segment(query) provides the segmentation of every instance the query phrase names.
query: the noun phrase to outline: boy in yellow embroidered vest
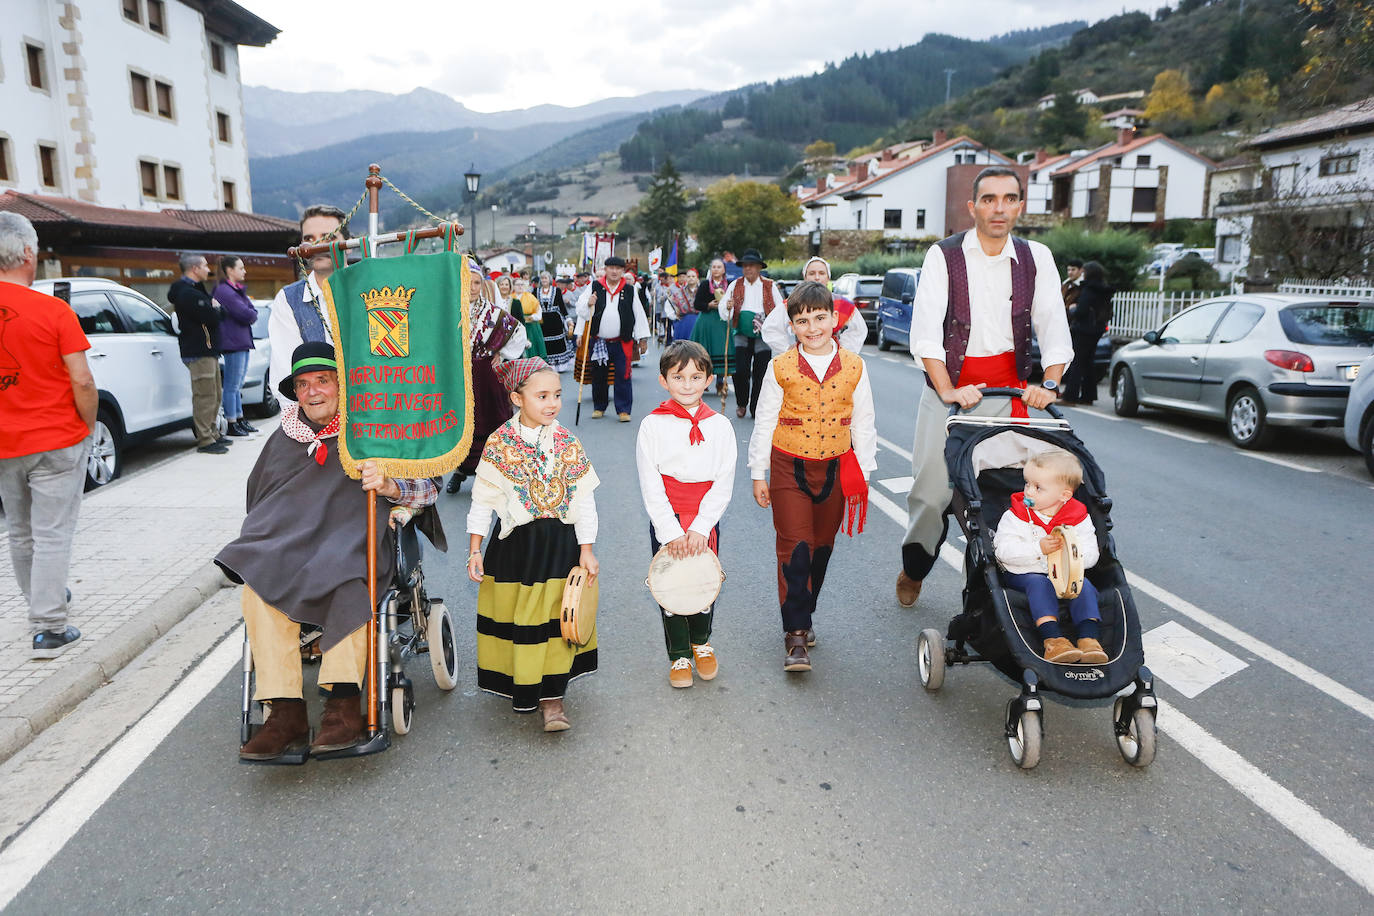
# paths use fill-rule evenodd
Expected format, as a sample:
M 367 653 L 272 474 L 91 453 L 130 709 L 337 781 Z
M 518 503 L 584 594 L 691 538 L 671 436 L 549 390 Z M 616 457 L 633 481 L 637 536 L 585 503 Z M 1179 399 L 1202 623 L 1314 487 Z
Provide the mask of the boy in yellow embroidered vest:
M 816 645 L 812 619 L 840 524 L 847 521 L 847 534 L 862 531 L 867 507 L 867 478 L 876 467 L 876 432 L 873 400 L 865 365 L 858 355 L 838 347 L 832 336 L 836 316 L 830 292 L 821 283 L 803 282 L 787 298 L 787 313 L 798 344 L 771 360 L 764 378 L 748 454 L 755 501 L 763 508 L 772 508 L 776 539 L 780 607 L 785 634 L 785 671 L 810 671 L 808 647 Z

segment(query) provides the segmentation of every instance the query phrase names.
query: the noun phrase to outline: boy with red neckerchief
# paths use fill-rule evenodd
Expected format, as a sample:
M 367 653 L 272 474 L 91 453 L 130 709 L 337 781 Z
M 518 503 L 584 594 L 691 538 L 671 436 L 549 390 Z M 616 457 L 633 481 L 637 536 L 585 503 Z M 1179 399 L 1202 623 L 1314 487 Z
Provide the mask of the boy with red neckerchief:
M 674 557 L 694 556 L 708 549 L 719 553 L 720 522 L 732 494 L 737 452 L 732 424 L 705 404 L 701 397 L 715 379 L 707 349 L 692 340 L 677 340 L 667 346 L 660 357 L 659 383 L 672 395 L 642 420 L 637 437 L 636 458 L 643 502 L 650 519 L 650 541 L 653 554 L 664 545 Z M 711 639 L 714 605 L 702 613 L 677 617 L 660 608 L 670 665 L 669 682 L 675 688 L 693 687 L 693 666 L 702 680 L 713 680 L 719 670 Z
M 1084 504 L 1072 496 L 1082 481 L 1082 466 L 1071 452 L 1056 448 L 1028 458 L 1024 469 L 1025 485 L 1023 492 L 1012 495 L 1010 508 L 1002 515 L 994 539 L 994 552 L 1001 568 L 1003 585 L 1026 594 L 1037 630 L 1044 642 L 1044 659 L 1059 664 L 1103 664 L 1109 660 L 1099 641 L 1100 617 L 1096 588 L 1085 577 L 1080 594 L 1068 602 L 1078 641 L 1076 647 L 1062 633 L 1058 623 L 1059 607 L 1057 592 L 1049 577 L 1047 556 L 1063 548 L 1063 539 L 1052 532 L 1061 525 L 1074 530 L 1085 570 L 1094 566 L 1100 557 L 1095 528 Z

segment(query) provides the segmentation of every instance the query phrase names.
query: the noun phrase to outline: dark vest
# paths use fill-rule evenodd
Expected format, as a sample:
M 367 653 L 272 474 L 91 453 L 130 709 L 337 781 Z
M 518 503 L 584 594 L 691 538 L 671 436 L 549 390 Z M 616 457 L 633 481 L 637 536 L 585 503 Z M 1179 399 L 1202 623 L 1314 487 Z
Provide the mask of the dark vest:
M 966 259 L 962 247 L 966 233 L 960 233 L 938 242 L 946 263 L 948 278 L 948 296 L 944 327 L 945 364 L 952 384 L 958 387 L 960 372 L 968 347 L 971 330 L 971 309 Z M 1014 235 L 1011 240 L 1016 256 L 1011 265 L 1012 292 L 1011 301 L 1011 316 L 1018 377 L 1024 381 L 1030 377 L 1032 360 L 1030 351 L 1032 306 L 1035 292 L 1036 268 L 1029 243 Z
M 301 333 L 302 342 L 332 342 L 328 333 L 315 306 L 305 300 L 309 280 L 303 279 L 284 287 L 283 292 L 287 302 L 291 309 Z
M 619 295 L 618 310 L 620 318 L 620 335 L 618 340 L 632 343 L 635 325 L 633 310 L 635 287 L 626 280 L 623 285 Z M 595 336 L 600 337 L 601 320 L 607 305 L 608 291 L 601 280 L 593 281 L 593 311 L 591 323 Z

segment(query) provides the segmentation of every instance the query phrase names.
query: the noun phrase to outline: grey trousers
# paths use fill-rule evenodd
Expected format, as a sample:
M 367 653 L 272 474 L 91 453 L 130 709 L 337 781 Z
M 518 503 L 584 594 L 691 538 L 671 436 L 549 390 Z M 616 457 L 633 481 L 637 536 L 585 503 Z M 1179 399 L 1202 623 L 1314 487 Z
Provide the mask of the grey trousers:
M 912 454 L 912 485 L 907 497 L 908 525 L 902 546 L 902 567 L 908 577 L 920 582 L 928 575 L 936 560 L 948 529 L 948 514 L 952 491 L 944 454 L 946 439 L 945 423 L 949 413 L 949 405 L 944 403 L 936 392 L 923 382 L 922 393 L 918 405 Z M 1011 401 L 999 398 L 982 401 L 968 413 L 976 415 L 1010 416 Z
M 44 631 L 63 631 L 67 625 L 67 605 L 65 595 L 73 537 L 81 505 L 91 441 L 89 437 L 77 444 L 61 449 L 0 460 L 0 499 L 4 502 L 10 554 L 19 588 L 29 603 L 29 621 L 32 636 Z
M 222 398 L 222 381 L 217 357 L 208 356 L 189 360 L 187 364 L 190 373 L 192 398 L 193 425 L 197 446 L 206 446 L 214 443 L 219 437 L 217 420 Z

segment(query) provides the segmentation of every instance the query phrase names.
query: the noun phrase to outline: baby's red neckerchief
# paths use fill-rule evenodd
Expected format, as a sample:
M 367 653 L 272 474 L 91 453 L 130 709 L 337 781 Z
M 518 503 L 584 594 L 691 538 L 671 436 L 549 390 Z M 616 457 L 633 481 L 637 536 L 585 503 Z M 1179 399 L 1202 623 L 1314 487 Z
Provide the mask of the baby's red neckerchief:
M 659 405 L 651 412 L 652 414 L 669 415 L 685 419 L 691 423 L 691 428 L 689 432 L 689 444 L 694 445 L 704 442 L 704 434 L 700 429 L 699 424 L 716 413 L 704 401 L 699 404 L 697 413 L 694 417 L 687 409 L 676 401 L 670 398 Z
M 340 429 L 340 417 L 337 413 L 331 421 L 317 433 L 299 417 L 299 404 L 288 404 L 283 407 L 281 426 L 283 432 L 293 440 L 307 445 L 307 455 L 312 455 L 318 465 L 322 466 L 327 462 L 328 450 L 327 445 L 323 440 L 338 436 Z
M 1040 527 L 1048 534 L 1057 526 L 1073 526 L 1089 518 L 1085 504 L 1075 498 L 1070 498 L 1048 522 L 1043 521 L 1038 513 L 1026 507 L 1024 503 L 1025 495 L 1023 491 L 1012 495 L 1010 508 L 1018 519 L 1032 522 Z

